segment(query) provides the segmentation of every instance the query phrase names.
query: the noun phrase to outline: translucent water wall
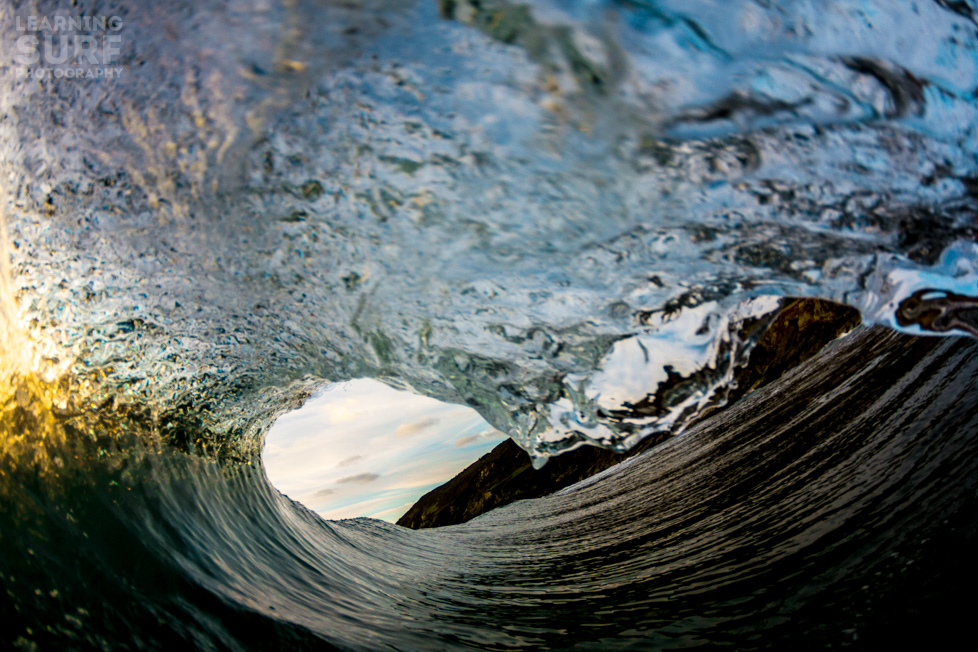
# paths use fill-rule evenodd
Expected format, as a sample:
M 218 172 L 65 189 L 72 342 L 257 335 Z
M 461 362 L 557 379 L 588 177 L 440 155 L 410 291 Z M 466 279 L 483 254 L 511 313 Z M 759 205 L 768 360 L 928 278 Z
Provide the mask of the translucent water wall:
M 0 132 L 13 295 L 39 372 L 93 379 L 79 392 L 95 403 L 143 401 L 199 419 L 224 447 L 247 447 L 268 420 L 326 381 L 368 376 L 444 400 L 469 405 L 539 458 L 588 442 L 621 449 L 661 429 L 679 430 L 704 408 L 722 401 L 733 374 L 780 296 L 820 296 L 857 306 L 866 320 L 915 333 L 974 332 L 976 161 L 978 64 L 973 10 L 969 3 L 864 1 L 808 2 L 485 1 L 308 3 L 169 3 L 165 6 L 99 8 L 123 19 L 118 79 L 2 78 Z M 8 7 L 3 47 L 12 50 L 20 32 Z

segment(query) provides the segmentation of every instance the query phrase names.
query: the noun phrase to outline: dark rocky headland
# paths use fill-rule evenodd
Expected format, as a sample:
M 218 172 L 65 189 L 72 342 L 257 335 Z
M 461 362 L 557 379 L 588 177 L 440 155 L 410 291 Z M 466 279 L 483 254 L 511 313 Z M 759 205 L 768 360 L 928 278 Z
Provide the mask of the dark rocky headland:
M 661 443 L 669 435 L 651 436 L 627 453 L 622 454 L 589 445 L 551 459 L 543 469 L 534 470 L 527 454 L 509 438 L 465 469 L 447 483 L 425 494 L 396 524 L 414 529 L 447 526 L 467 521 L 493 509 L 518 500 L 544 496 L 582 480 Z M 817 299 L 788 299 L 750 354 L 748 363 L 736 371 L 736 387 L 732 389 L 726 405 L 731 405 L 748 393 L 772 381 L 814 355 L 828 343 L 856 327 L 861 321 L 858 311 L 845 306 Z

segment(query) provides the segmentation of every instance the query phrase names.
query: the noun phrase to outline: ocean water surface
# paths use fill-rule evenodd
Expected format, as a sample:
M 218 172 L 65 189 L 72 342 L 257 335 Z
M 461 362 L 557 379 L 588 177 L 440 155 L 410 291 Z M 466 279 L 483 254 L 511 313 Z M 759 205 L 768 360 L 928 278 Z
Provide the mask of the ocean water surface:
M 0 612 L 0 645 L 23 649 L 622 649 L 936 646 L 968 630 L 976 537 L 978 320 L 978 7 L 965 1 L 645 0 L 472 0 L 118 3 L 81 1 L 2 4 L 0 144 L 3 180 L 0 270 Z M 472 410 L 542 463 L 584 444 L 623 450 L 664 431 L 675 438 L 591 480 L 543 499 L 516 503 L 459 526 L 414 532 L 376 519 L 325 520 L 272 488 L 261 459 L 266 436 L 276 419 L 349 379 L 366 379 Z M 781 380 L 703 421 L 699 416 L 725 404 L 735 374 L 784 296 L 827 298 L 859 308 L 866 324 Z

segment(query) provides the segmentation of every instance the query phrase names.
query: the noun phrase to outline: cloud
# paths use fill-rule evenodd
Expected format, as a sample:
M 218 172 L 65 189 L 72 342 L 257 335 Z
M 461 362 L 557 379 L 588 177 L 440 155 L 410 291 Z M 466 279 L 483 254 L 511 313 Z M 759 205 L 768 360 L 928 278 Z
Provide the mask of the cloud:
M 408 424 L 403 424 L 397 427 L 394 433 L 396 437 L 409 437 L 438 424 L 441 420 L 430 417 L 417 422 Z
M 381 476 L 375 473 L 363 473 L 346 477 L 336 480 L 337 484 L 343 484 L 354 483 L 361 484 L 377 481 Z
M 493 428 L 490 428 L 474 435 L 462 437 L 457 440 L 455 445 L 460 448 L 468 445 L 485 441 L 492 441 L 504 439 L 507 437 L 501 432 Z
M 322 412 L 329 420 L 331 424 L 340 424 L 356 420 L 362 413 L 356 409 L 359 407 L 358 400 L 351 398 L 345 398 L 340 402 L 328 404 L 321 407 Z
M 279 490 L 329 518 L 381 515 L 392 520 L 426 492 L 448 480 L 503 438 L 475 413 L 466 407 L 440 403 L 431 399 L 396 390 L 375 381 L 362 379 L 338 386 L 311 400 L 299 411 L 281 416 L 269 433 L 263 455 L 268 476 Z M 466 439 L 457 447 L 458 439 Z

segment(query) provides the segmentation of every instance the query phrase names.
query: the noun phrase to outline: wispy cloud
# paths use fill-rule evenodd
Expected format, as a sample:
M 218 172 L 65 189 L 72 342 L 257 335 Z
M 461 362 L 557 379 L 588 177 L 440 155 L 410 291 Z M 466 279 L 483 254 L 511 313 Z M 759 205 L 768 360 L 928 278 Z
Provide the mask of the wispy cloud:
M 452 477 L 503 438 L 472 410 L 397 390 L 372 380 L 362 379 L 334 386 L 298 410 L 282 416 L 269 433 L 263 455 L 265 469 L 276 488 L 328 518 L 371 516 L 393 520 L 421 495 Z
M 343 484 L 354 483 L 361 484 L 377 481 L 381 476 L 375 473 L 362 473 L 356 475 L 344 477 L 337 480 L 337 484 Z
M 399 425 L 394 432 L 395 436 L 400 437 L 409 437 L 419 433 L 429 428 L 436 426 L 440 421 L 440 419 L 430 417 L 414 423 L 412 423 Z
M 474 435 L 465 436 L 456 440 L 455 446 L 459 448 L 477 443 L 482 443 L 490 441 L 498 441 L 505 439 L 505 435 L 494 428 L 490 428 Z

